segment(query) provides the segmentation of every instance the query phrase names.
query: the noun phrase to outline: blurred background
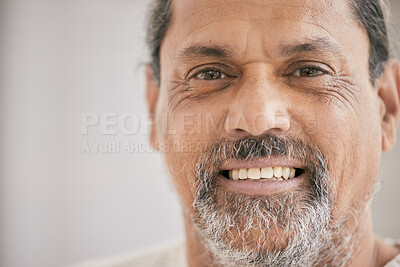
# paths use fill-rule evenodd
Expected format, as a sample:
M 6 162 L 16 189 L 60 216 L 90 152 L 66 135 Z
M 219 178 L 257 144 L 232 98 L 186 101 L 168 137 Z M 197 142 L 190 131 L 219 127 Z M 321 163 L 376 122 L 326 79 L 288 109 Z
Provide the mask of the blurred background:
M 146 62 L 145 33 L 145 17 L 148 0 L 2 0 L 0 4 L 0 102 L 0 152 L 0 267 L 42 267 L 63 266 L 80 261 L 139 249 L 184 235 L 178 199 L 166 175 L 160 155 L 151 151 L 148 142 L 143 66 Z M 382 236 L 400 238 L 400 144 L 393 151 L 384 155 L 381 190 L 373 203 L 374 229 Z M 391 1 L 392 23 L 399 31 L 400 17 L 400 1 Z M 128 126 L 121 127 L 121 117 Z

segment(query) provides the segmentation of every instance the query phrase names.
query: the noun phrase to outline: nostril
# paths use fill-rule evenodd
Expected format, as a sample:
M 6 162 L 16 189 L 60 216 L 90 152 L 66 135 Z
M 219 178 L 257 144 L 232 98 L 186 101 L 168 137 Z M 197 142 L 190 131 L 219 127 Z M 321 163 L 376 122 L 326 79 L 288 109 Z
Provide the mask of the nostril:
M 246 130 L 238 128 L 233 129 L 234 132 L 242 133 L 247 132 Z
M 247 133 L 247 131 L 243 129 L 237 128 L 236 128 L 232 130 L 232 132 L 237 133 Z
M 231 129 L 228 133 L 232 136 L 239 138 L 245 137 L 250 135 L 252 134 L 247 131 L 243 129 L 239 128 L 234 128 L 236 129 Z

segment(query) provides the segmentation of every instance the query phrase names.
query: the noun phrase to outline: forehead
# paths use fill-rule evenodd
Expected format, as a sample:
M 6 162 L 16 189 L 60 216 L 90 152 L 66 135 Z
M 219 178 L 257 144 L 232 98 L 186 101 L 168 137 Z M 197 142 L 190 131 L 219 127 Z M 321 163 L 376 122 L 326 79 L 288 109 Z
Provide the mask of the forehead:
M 173 0 L 173 11 L 177 23 L 182 26 L 191 24 L 198 25 L 212 24 L 224 20 L 250 20 L 256 22 L 260 22 L 278 20 L 286 20 L 291 21 L 316 23 L 318 24 L 330 21 L 338 21 L 344 17 L 351 18 L 348 0 L 305 0 L 301 1 L 297 0 L 243 0 L 239 1 L 219 0 Z
M 165 54 L 177 53 L 178 51 L 194 45 L 206 45 L 215 44 L 230 48 L 230 50 L 247 58 L 253 56 L 258 52 L 269 53 L 273 54 L 278 46 L 287 43 L 300 43 L 310 39 L 314 40 L 319 39 L 330 40 L 342 47 L 344 51 L 359 53 L 354 47 L 354 40 L 363 41 L 368 46 L 368 40 L 364 31 L 354 19 L 347 0 L 306 0 L 302 1 L 294 0 L 244 0 L 238 1 L 216 0 L 174 0 L 172 21 L 168 29 L 161 48 L 161 61 L 169 61 Z M 167 49 L 168 53 L 164 53 Z

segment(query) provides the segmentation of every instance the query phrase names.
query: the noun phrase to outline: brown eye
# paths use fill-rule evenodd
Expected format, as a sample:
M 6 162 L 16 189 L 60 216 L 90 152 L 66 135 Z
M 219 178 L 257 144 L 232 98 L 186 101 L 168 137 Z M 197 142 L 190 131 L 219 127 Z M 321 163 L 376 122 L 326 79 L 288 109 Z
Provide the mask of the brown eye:
M 295 71 L 294 75 L 296 76 L 303 77 L 315 77 L 321 75 L 325 73 L 324 71 L 318 68 L 312 67 L 303 67 L 305 68 L 301 68 Z
M 196 77 L 197 78 L 205 80 L 215 80 L 220 79 L 225 77 L 225 73 L 224 75 L 221 71 L 215 70 L 204 70 L 206 71 L 202 71 L 197 74 Z

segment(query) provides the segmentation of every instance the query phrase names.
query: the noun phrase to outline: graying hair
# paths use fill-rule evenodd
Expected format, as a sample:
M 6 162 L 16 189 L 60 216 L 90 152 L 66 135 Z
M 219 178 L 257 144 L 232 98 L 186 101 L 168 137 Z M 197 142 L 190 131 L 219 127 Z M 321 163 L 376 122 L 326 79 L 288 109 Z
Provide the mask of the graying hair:
M 371 83 L 375 85 L 375 79 L 382 75 L 385 63 L 390 57 L 390 46 L 388 28 L 388 12 L 387 5 L 384 0 L 351 0 L 351 4 L 357 21 L 366 29 L 369 39 L 369 72 Z
M 235 141 L 221 140 L 214 143 L 199 159 L 195 175 L 196 179 L 195 188 L 196 192 L 193 206 L 196 214 L 191 218 L 197 230 L 211 254 L 212 262 L 207 263 L 211 266 L 320 266 L 326 264 L 333 266 L 344 266 L 351 258 L 356 239 L 357 230 L 348 231 L 345 226 L 347 218 L 332 220 L 331 216 L 335 200 L 336 192 L 329 176 L 326 160 L 316 146 L 291 138 L 284 138 L 268 134 L 261 137 L 246 137 Z M 304 169 L 310 179 L 300 188 L 294 192 L 284 193 L 273 196 L 251 196 L 233 193 L 229 192 L 218 186 L 216 176 L 222 163 L 229 159 L 248 159 L 267 158 L 272 156 L 295 159 L 303 163 Z M 274 226 L 279 226 L 280 237 L 288 240 L 285 247 L 274 247 L 267 243 L 277 237 L 269 232 Z M 349 209 L 349 215 L 359 216 L 355 210 Z
M 356 20 L 365 28 L 369 38 L 369 71 L 371 83 L 374 85 L 375 79 L 382 75 L 385 63 L 390 57 L 390 45 L 388 31 L 387 11 L 384 0 L 349 0 Z M 160 82 L 160 52 L 161 44 L 172 17 L 172 0 L 152 0 L 149 11 L 147 29 L 147 44 L 150 54 L 151 59 L 150 64 L 152 68 L 154 80 Z

